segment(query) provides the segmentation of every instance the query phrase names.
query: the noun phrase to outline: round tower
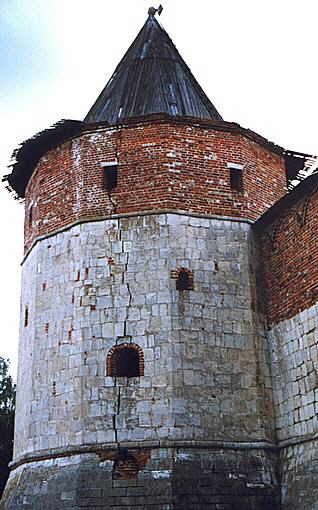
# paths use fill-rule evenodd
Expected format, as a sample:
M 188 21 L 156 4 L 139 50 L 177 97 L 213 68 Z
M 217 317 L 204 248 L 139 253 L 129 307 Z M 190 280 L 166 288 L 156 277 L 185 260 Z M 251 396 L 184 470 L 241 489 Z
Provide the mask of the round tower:
M 261 306 L 256 291 L 256 276 L 259 259 L 252 233 L 252 224 L 287 191 L 283 150 L 249 130 L 223 120 L 196 81 L 152 11 L 146 23 L 83 122 L 64 121 L 26 142 L 17 154 L 17 161 L 7 181 L 19 196 L 25 199 L 25 255 L 22 267 L 21 323 L 15 446 L 11 474 L 2 503 L 2 509 L 76 509 L 80 508 L 123 509 L 217 509 L 276 510 L 279 506 L 272 391 Z

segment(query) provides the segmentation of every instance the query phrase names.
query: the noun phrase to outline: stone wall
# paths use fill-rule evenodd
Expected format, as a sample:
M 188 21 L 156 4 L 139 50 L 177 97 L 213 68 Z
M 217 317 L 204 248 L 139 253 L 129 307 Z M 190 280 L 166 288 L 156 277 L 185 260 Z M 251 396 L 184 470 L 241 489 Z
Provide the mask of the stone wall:
M 24 261 L 23 277 L 19 383 L 17 401 L 17 423 L 14 462 L 21 467 L 13 470 L 5 498 L 22 496 L 16 488 L 17 472 L 30 473 L 31 462 L 40 459 L 33 471 L 35 478 L 23 492 L 27 500 L 31 486 L 46 487 L 45 480 L 50 480 L 58 457 L 80 455 L 100 455 L 114 470 L 116 451 L 137 458 L 130 449 L 164 449 L 163 464 L 159 464 L 156 489 L 164 483 L 166 468 L 162 468 L 172 457 L 167 494 L 173 494 L 173 502 L 161 502 L 157 508 L 184 508 L 185 500 L 193 496 L 192 507 L 230 510 L 239 495 L 244 508 L 256 510 L 276 508 L 277 490 L 275 456 L 269 453 L 274 447 L 274 425 L 268 352 L 263 326 L 258 318 L 255 279 L 257 253 L 248 222 L 201 218 L 174 214 L 158 214 L 84 223 L 38 242 Z M 144 352 L 144 377 L 114 378 L 106 375 L 106 360 L 109 349 L 124 342 L 137 344 Z M 176 290 L 175 272 L 186 267 L 193 275 L 193 290 Z M 138 466 L 138 484 L 151 464 L 146 455 Z M 43 500 L 36 495 L 29 505 L 38 510 Z M 92 484 L 97 476 L 95 466 L 89 474 Z M 45 471 L 46 462 L 51 462 L 53 470 Z M 80 508 L 80 504 L 69 502 L 69 508 Z M 67 488 L 56 495 L 60 502 Z M 23 311 L 29 309 L 27 326 Z M 80 497 L 77 486 L 74 497 Z
M 256 224 L 261 245 L 262 274 L 260 290 L 264 291 L 265 305 L 268 327 L 267 335 L 271 359 L 275 416 L 278 445 L 280 449 L 280 463 L 282 486 L 282 508 L 304 508 L 310 510 L 318 508 L 317 479 L 318 384 L 318 321 L 317 284 L 318 280 L 317 221 L 318 196 L 317 191 L 317 176 L 312 176 L 296 188 L 290 195 L 285 197 Z
M 317 439 L 313 439 L 299 444 L 291 445 L 282 449 L 280 457 L 282 493 L 282 510 L 288 510 L 292 508 L 296 509 L 301 508 L 305 510 L 316 510 L 318 503 L 318 487 L 317 483 L 318 475 L 318 456 Z
M 138 473 L 138 478 L 116 480 L 112 479 L 113 462 L 103 458 L 103 452 L 78 455 L 45 460 L 18 467 L 12 474 L 3 499 L 0 505 L 1 510 L 39 510 L 44 508 L 50 510 L 90 509 L 165 510 L 239 510 L 279 510 L 279 494 L 275 468 L 275 458 L 272 453 L 259 450 L 245 450 L 178 448 L 171 449 L 158 448 L 150 450 L 147 465 Z
M 16 444 L 16 454 L 67 445 L 115 441 L 113 419 L 116 415 L 116 433 L 119 441 L 162 438 L 263 440 L 265 423 L 262 384 L 268 371 L 264 355 L 264 340 L 260 337 L 252 307 L 255 284 L 251 272 L 252 265 L 250 227 L 247 223 L 202 219 L 169 214 L 111 220 L 83 224 L 39 242 L 24 263 L 24 283 L 22 297 L 22 309 L 29 308 L 29 323 L 25 328 L 23 313 L 21 321 L 21 356 L 20 375 L 31 372 L 32 376 L 19 386 L 17 420 L 19 428 Z M 145 361 L 145 375 L 139 379 L 118 381 L 106 376 L 106 359 L 109 349 L 120 342 L 133 342 L 143 349 Z M 170 272 L 179 267 L 186 267 L 193 272 L 194 291 L 178 291 Z
M 318 431 L 318 351 L 317 346 L 318 324 L 318 303 L 296 315 L 291 319 L 283 321 L 271 328 L 268 332 L 268 338 L 270 343 L 272 356 L 272 369 L 277 432 L 279 440 L 283 440 L 311 435 Z
M 26 193 L 25 246 L 28 250 L 36 237 L 55 231 L 80 220 L 108 217 L 118 214 L 155 210 L 190 211 L 202 215 L 217 215 L 255 219 L 287 192 L 284 159 L 261 144 L 241 134 L 222 131 L 210 126 L 205 128 L 192 123 L 154 120 L 120 127 L 94 129 L 49 151 L 39 162 L 28 185 Z M 114 161 L 118 160 L 118 179 L 116 188 L 109 193 L 104 187 L 102 163 Z M 242 164 L 243 168 L 243 192 L 231 189 L 228 163 Z
M 318 305 L 316 304 L 291 318 L 281 322 L 271 328 L 268 332 L 268 338 L 272 355 L 273 390 L 276 420 L 277 437 L 281 451 L 280 458 L 280 463 L 282 490 L 282 509 L 294 508 L 315 509 L 318 503 L 317 477 L 318 469 L 318 450 L 317 445 L 318 417 L 318 351 L 317 347 L 318 325 Z

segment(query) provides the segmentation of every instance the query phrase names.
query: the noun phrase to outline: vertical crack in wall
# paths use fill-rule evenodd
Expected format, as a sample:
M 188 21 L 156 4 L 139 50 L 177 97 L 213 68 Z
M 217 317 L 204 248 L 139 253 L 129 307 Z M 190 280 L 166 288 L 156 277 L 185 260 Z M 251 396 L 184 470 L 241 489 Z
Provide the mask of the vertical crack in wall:
M 121 281 L 122 285 L 126 285 L 129 297 L 128 302 L 126 306 L 126 312 L 124 321 L 123 332 L 123 336 L 126 337 L 127 335 L 127 323 L 129 315 L 129 309 L 131 305 L 132 301 L 132 295 L 129 284 L 128 282 L 125 282 L 125 276 L 127 272 L 128 268 L 129 260 L 129 252 L 125 252 L 124 248 L 121 224 L 121 220 L 118 218 L 117 225 L 117 239 L 121 244 L 121 250 L 119 255 L 123 257 L 123 264 L 122 279 Z M 121 411 L 121 386 L 117 386 L 117 377 L 115 377 L 115 381 L 114 386 L 117 387 L 117 395 L 115 405 L 115 413 L 113 416 L 113 425 L 115 440 L 119 450 L 120 446 L 118 441 L 117 418 Z M 121 337 L 116 337 L 116 343 L 117 345 L 117 339 Z M 128 377 L 127 379 L 127 385 L 128 383 Z
M 116 414 L 113 414 L 112 418 L 113 424 L 114 434 L 115 438 L 115 442 L 118 443 L 117 431 L 116 422 Z
M 132 299 L 132 295 L 130 287 L 129 282 L 125 282 L 125 275 L 127 274 L 129 262 L 129 251 L 125 252 L 123 243 L 122 238 L 121 220 L 119 218 L 118 223 L 118 231 L 119 235 L 118 238 L 121 243 L 122 243 L 121 254 L 125 257 L 126 257 L 124 264 L 124 268 L 122 274 L 122 285 L 126 284 L 127 290 L 129 297 L 128 303 L 126 307 L 126 315 L 124 321 L 123 336 L 126 337 L 127 335 L 127 323 L 129 315 L 129 308 L 131 307 Z
M 128 335 L 127 334 L 127 322 L 129 315 L 129 310 L 131 306 L 132 300 L 132 294 L 130 288 L 129 282 L 127 282 L 126 285 L 127 285 L 127 289 L 129 296 L 128 306 L 126 308 L 126 317 L 124 323 L 124 336 Z M 127 251 L 127 257 L 125 266 L 125 270 L 123 274 L 123 278 L 126 272 L 127 274 L 127 270 L 129 262 L 129 254 Z
M 120 412 L 121 396 L 121 389 L 119 386 L 118 388 L 117 401 L 117 406 L 116 413 L 118 416 Z
M 110 229 L 105 231 L 105 234 L 108 238 L 109 250 L 111 255 L 108 259 L 108 263 L 110 267 L 109 272 L 109 276 L 111 277 L 112 281 L 111 287 L 115 282 L 115 275 L 112 270 L 112 267 L 115 263 L 113 256 L 112 249 L 112 240 L 113 242 L 112 236 L 114 224 Z M 115 220 L 117 223 L 117 231 L 119 231 L 119 220 Z M 118 237 L 118 232 L 117 235 L 117 240 L 119 240 Z
M 117 426 L 117 417 L 120 413 L 121 401 L 121 387 L 119 386 L 117 386 L 117 397 L 115 401 L 115 407 L 114 411 L 115 411 L 112 417 L 113 427 L 114 431 L 115 441 L 117 444 L 119 449 L 118 437 Z M 115 388 L 116 386 L 116 379 L 118 378 L 115 378 Z
M 117 205 L 113 198 L 112 199 L 111 191 L 108 191 L 108 198 L 110 202 L 112 209 L 111 213 L 110 213 L 111 215 L 116 214 L 116 209 Z

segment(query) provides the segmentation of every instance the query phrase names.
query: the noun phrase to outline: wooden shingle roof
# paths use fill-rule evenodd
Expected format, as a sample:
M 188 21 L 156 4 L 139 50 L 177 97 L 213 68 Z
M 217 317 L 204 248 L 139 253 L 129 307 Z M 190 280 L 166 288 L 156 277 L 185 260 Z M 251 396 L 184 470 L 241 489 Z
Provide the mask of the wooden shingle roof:
M 161 26 L 153 14 L 150 14 L 143 27 L 117 67 L 111 78 L 86 116 L 84 121 L 89 123 L 106 121 L 112 125 L 116 124 L 125 119 L 157 113 L 164 113 L 174 116 L 185 116 L 203 119 L 222 120 L 221 116 L 203 91 L 166 32 Z

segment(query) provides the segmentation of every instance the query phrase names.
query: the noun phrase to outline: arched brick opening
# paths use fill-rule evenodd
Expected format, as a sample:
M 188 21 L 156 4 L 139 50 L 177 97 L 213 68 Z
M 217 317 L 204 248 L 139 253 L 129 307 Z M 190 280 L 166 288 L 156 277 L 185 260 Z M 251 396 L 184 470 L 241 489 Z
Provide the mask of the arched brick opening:
M 121 452 L 115 460 L 114 462 L 113 469 L 112 478 L 116 480 L 125 479 L 123 480 L 132 479 L 136 479 L 138 475 L 139 467 L 137 459 L 133 456 L 125 452 Z
M 144 354 L 141 348 L 137 344 L 131 343 L 124 343 L 112 347 L 107 355 L 106 366 L 106 375 L 114 377 L 138 377 L 144 375 Z
M 138 476 L 138 472 L 144 470 L 147 463 L 151 457 L 151 449 L 128 450 L 125 448 L 121 448 L 115 452 L 106 450 L 98 451 L 97 454 L 102 461 L 107 460 L 113 461 L 112 479 L 136 479 Z
M 171 278 L 176 280 L 176 289 L 180 291 L 187 290 L 194 290 L 193 281 L 193 273 L 189 269 L 182 267 L 171 271 Z

